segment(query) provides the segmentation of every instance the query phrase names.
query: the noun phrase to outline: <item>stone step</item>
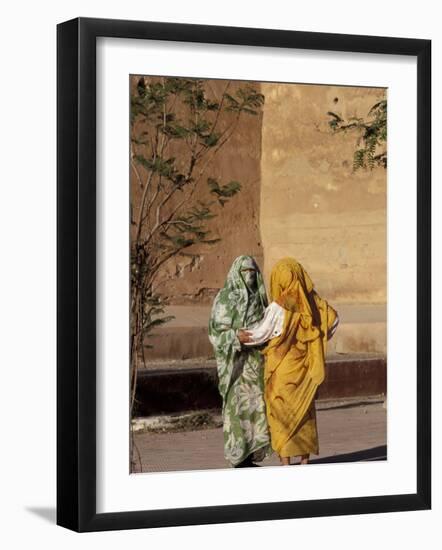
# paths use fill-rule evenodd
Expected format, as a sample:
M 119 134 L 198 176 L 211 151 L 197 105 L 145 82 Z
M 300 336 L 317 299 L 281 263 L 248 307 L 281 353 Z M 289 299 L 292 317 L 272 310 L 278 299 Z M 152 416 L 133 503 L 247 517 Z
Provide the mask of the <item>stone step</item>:
M 145 354 L 148 362 L 155 360 L 185 360 L 199 358 L 213 358 L 213 349 L 208 339 L 207 330 L 210 313 L 210 306 L 171 306 L 166 308 L 165 315 L 174 315 L 174 319 L 152 333 L 146 340 L 147 347 Z M 335 308 L 339 311 L 340 323 L 338 329 L 329 344 L 329 353 L 386 353 L 386 305 L 359 305 L 337 304 Z
M 215 361 L 199 360 L 196 361 L 160 361 L 152 362 L 149 367 L 139 370 L 134 416 L 149 416 L 195 410 L 214 409 L 222 407 L 218 387 L 218 379 Z M 326 379 L 319 389 L 318 399 L 338 399 L 386 395 L 386 356 L 377 354 L 330 355 L 326 363 Z

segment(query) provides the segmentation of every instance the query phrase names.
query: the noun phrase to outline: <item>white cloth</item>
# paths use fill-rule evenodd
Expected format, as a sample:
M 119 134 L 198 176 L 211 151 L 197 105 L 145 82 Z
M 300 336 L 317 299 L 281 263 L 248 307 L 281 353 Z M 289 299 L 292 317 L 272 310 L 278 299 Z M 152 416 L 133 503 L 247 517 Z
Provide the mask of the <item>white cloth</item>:
M 273 338 L 278 336 L 282 333 L 284 321 L 284 316 L 285 310 L 280 305 L 273 301 L 266 309 L 262 320 L 258 324 L 253 327 L 243 327 L 249 334 L 251 340 L 243 345 L 255 346 L 262 344 Z
M 243 327 L 249 333 L 250 341 L 242 344 L 246 346 L 254 346 L 262 344 L 273 338 L 278 336 L 282 333 L 284 322 L 284 318 L 285 310 L 280 305 L 273 301 L 266 309 L 262 320 L 256 325 L 252 327 Z M 339 323 L 339 318 L 338 315 L 328 333 L 328 340 L 332 337 L 336 330 Z

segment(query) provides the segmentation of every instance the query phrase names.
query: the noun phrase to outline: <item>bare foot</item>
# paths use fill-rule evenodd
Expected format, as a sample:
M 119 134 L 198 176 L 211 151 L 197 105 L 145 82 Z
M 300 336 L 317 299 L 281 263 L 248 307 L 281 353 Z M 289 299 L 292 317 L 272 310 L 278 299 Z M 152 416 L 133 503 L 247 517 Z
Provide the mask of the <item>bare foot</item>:
M 305 454 L 307 455 L 303 455 L 301 458 L 300 464 L 302 465 L 303 464 L 308 464 L 309 462 L 309 454 Z
M 282 466 L 289 465 L 290 465 L 290 457 L 280 457 L 280 461 Z

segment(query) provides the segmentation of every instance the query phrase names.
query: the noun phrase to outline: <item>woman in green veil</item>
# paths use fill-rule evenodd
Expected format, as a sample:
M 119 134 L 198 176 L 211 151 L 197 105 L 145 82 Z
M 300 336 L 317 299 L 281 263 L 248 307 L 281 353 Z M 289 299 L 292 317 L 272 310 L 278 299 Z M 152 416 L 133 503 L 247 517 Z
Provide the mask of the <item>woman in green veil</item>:
M 263 391 L 263 358 L 258 349 L 243 346 L 237 335 L 240 329 L 251 328 L 262 320 L 267 303 L 266 291 L 261 273 L 254 259 L 249 256 L 239 256 L 232 264 L 224 286 L 218 293 L 213 304 L 209 326 L 209 338 L 214 348 L 219 380 L 219 390 L 223 400 L 223 411 L 224 454 L 227 461 L 234 467 L 253 466 L 255 462 L 261 461 L 272 452 L 270 442 Z

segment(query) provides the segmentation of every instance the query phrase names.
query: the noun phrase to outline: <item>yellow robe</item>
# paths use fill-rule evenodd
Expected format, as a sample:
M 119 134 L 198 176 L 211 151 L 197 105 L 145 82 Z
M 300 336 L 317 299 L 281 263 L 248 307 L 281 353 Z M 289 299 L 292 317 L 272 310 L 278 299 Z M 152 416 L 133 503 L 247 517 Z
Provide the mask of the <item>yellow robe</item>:
M 325 354 L 329 331 L 337 317 L 336 311 L 319 297 L 308 274 L 298 262 L 291 258 L 284 258 L 275 265 L 271 275 L 271 298 L 285 309 L 284 326 L 281 335 L 271 340 L 263 352 L 265 356 L 265 398 L 272 445 L 273 449 L 282 457 L 296 456 L 319 452 L 314 401 L 318 386 L 323 382 L 325 373 Z

